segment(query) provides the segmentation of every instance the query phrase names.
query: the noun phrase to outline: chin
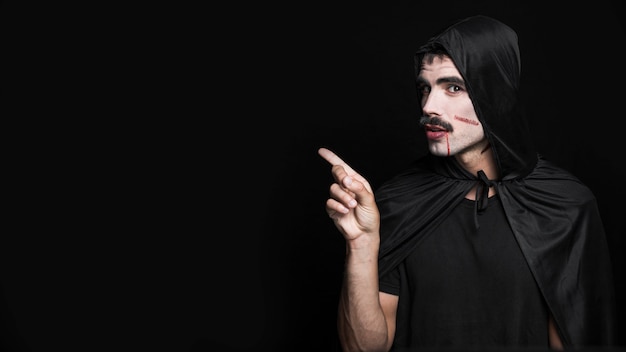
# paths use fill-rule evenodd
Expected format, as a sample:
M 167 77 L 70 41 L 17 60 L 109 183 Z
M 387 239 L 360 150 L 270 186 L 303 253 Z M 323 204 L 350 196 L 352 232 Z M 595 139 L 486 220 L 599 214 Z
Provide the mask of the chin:
M 440 157 L 445 157 L 450 156 L 453 154 L 446 149 L 440 148 L 435 147 L 437 146 L 432 146 L 429 146 L 429 150 L 432 155 Z

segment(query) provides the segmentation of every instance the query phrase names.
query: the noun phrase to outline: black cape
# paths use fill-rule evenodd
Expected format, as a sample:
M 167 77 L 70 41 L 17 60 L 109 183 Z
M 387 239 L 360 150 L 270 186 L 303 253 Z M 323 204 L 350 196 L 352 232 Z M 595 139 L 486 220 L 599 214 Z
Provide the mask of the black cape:
M 516 239 L 553 316 L 565 346 L 608 346 L 614 344 L 616 311 L 611 263 L 604 229 L 594 195 L 579 179 L 545 159 L 535 151 L 520 98 L 519 85 L 521 63 L 516 32 L 502 23 L 486 16 L 473 16 L 462 21 L 429 40 L 416 54 L 416 72 L 418 72 L 422 49 L 434 41 L 445 47 L 465 80 L 468 91 L 494 153 L 501 180 L 487 180 L 483 174 L 471 175 L 451 157 L 444 158 L 427 155 L 414 163 L 409 169 L 389 180 L 375 191 L 381 215 L 381 247 L 379 255 L 379 275 L 383 276 L 395 267 L 438 226 L 473 187 L 478 184 L 476 211 L 480 211 L 489 186 L 495 186 Z M 491 39 L 485 40 L 484 33 L 489 33 Z M 404 319 L 400 311 L 397 319 Z M 476 223 L 467 226 L 480 226 Z

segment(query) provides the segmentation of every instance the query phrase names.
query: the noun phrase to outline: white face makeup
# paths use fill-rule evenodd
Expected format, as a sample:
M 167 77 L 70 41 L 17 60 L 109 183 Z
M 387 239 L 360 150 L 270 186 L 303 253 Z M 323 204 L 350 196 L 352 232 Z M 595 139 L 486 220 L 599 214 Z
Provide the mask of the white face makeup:
M 437 156 L 449 156 L 475 151 L 482 152 L 486 144 L 484 132 L 481 124 L 478 119 L 461 75 L 449 57 L 435 57 L 432 63 L 423 62 L 418 79 L 418 92 L 423 114 L 429 118 L 424 125 L 430 152 Z

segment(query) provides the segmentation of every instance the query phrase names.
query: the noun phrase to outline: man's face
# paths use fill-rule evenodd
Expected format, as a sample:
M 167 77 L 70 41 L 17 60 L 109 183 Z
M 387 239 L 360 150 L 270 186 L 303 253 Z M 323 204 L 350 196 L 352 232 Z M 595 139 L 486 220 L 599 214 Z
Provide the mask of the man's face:
M 423 112 L 423 116 L 420 122 L 424 125 L 430 151 L 433 155 L 442 156 L 448 156 L 475 150 L 482 151 L 486 143 L 484 132 L 481 124 L 478 119 L 461 75 L 449 57 L 435 57 L 432 63 L 422 62 L 422 67 L 418 79 L 418 92 Z

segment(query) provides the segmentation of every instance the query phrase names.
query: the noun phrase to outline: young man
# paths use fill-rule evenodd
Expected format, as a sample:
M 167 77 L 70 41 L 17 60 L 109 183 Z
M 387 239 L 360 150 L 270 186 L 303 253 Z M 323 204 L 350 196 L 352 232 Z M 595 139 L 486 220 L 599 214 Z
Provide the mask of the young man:
M 424 126 L 430 153 L 373 192 L 367 180 L 331 151 L 320 147 L 319 154 L 331 164 L 334 179 L 325 208 L 346 240 L 345 272 L 338 312 L 338 331 L 344 351 L 404 351 L 419 347 L 434 348 L 524 347 L 561 349 L 569 347 L 607 346 L 613 343 L 615 311 L 612 273 L 604 230 L 593 194 L 577 178 L 546 160 L 534 150 L 519 97 L 520 57 L 516 32 L 502 23 L 486 16 L 475 16 L 460 21 L 428 41 L 416 54 L 417 85 L 423 114 L 419 122 Z

